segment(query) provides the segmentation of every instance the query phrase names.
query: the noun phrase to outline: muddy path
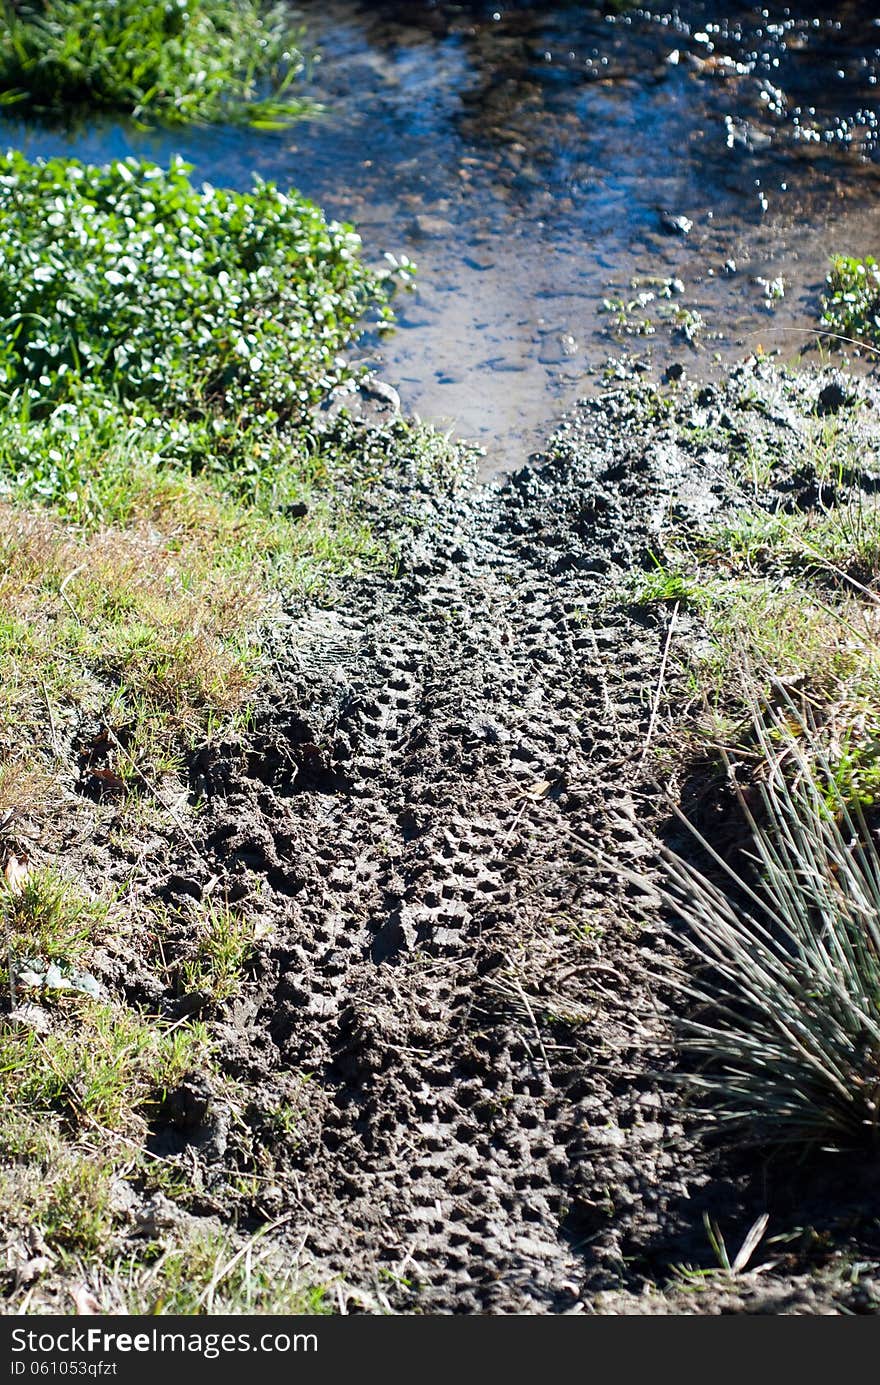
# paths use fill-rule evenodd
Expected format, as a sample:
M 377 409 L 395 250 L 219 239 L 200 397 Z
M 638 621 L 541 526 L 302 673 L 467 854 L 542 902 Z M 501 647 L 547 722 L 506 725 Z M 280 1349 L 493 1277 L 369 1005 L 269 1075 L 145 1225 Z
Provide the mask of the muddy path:
M 658 965 L 671 941 L 640 891 L 622 882 L 620 865 L 649 872 L 658 812 L 642 757 L 667 635 L 665 622 L 627 603 L 624 576 L 646 559 L 670 513 L 702 515 L 737 498 L 737 474 L 711 446 L 687 443 L 652 413 L 651 393 L 622 387 L 573 411 L 547 454 L 494 488 L 438 487 L 405 465 L 373 495 L 374 520 L 396 534 L 401 559 L 396 577 L 365 577 L 345 586 L 332 610 L 296 609 L 276 629 L 276 674 L 248 738 L 202 751 L 193 761 L 191 789 L 200 806 L 190 844 L 176 834 L 148 856 L 140 890 L 179 908 L 215 889 L 259 914 L 262 940 L 243 994 L 211 1026 L 227 1091 L 194 1074 L 174 1093 L 152 1149 L 191 1182 L 189 1216 L 229 1218 L 236 1172 L 257 1170 L 261 1191 L 239 1217 L 242 1231 L 282 1216 L 282 1245 L 312 1282 L 331 1282 L 348 1311 L 522 1313 L 718 1311 L 835 1312 L 839 1287 L 822 1295 L 796 1268 L 694 1301 L 653 1292 L 676 1263 L 713 1263 L 701 1216 L 710 1207 L 740 1239 L 768 1199 L 782 1224 L 795 1215 L 788 1183 L 719 1168 L 684 1129 L 674 1093 L 658 1078 L 669 1060 Z M 797 456 L 822 380 L 780 390 L 770 369 L 744 367 L 728 388 L 682 406 L 687 419 L 722 418 L 780 436 Z M 127 976 L 129 999 L 156 1004 L 147 979 Z M 397 426 L 374 423 L 373 448 Z M 767 408 L 736 402 L 764 390 Z M 282 1101 L 292 1116 L 282 1128 L 273 1117 Z
M 637 845 L 625 784 L 643 727 L 656 640 L 605 604 L 610 568 L 631 563 L 645 530 L 645 503 L 601 478 L 604 457 L 591 454 L 562 468 L 551 487 L 527 468 L 497 493 L 432 497 L 401 476 L 401 497 L 420 529 L 403 547 L 398 580 L 359 582 L 332 612 L 295 623 L 280 649 L 279 690 L 262 713 L 245 761 L 213 765 L 201 882 L 186 859 L 176 865 L 170 887 L 196 892 L 210 867 L 222 873 L 229 895 L 260 890 L 277 933 L 246 1006 L 223 1031 L 223 1064 L 271 1106 L 285 1081 L 304 1104 L 300 1148 L 283 1152 L 297 1193 L 297 1227 L 317 1261 L 352 1287 L 425 1312 L 567 1311 L 579 1303 L 584 1277 L 580 1241 L 592 1233 L 608 1172 L 583 1158 L 597 1109 L 608 1124 L 626 988 L 640 972 L 637 941 L 599 942 L 615 920 L 615 889 L 586 871 L 574 827 L 614 856 Z M 662 1135 L 653 1110 L 646 1107 L 638 1157 Z

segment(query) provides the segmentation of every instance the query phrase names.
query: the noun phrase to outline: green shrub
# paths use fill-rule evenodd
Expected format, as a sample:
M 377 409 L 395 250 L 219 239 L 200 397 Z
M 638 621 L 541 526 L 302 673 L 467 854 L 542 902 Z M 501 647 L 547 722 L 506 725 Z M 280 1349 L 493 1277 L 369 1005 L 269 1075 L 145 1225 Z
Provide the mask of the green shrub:
M 880 263 L 870 255 L 862 259 L 850 256 L 835 256 L 826 281 L 826 291 L 823 298 L 822 324 L 833 331 L 865 343 L 880 343 Z
M 283 99 L 287 86 L 303 67 L 290 30 L 289 11 L 281 3 L 266 7 L 262 0 L 14 0 L 0 0 L 0 98 L 54 111 L 78 105 L 118 110 L 171 123 L 246 120 L 281 124 L 301 113 L 302 105 Z M 259 101 L 261 87 L 272 85 L 272 96 Z
M 259 181 L 250 195 L 191 185 L 185 163 L 176 159 L 168 171 L 131 159 L 100 169 L 65 160 L 31 163 L 14 152 L 0 159 L 0 388 L 35 409 L 90 393 L 151 402 L 185 415 L 207 409 L 268 419 L 301 413 L 339 377 L 340 353 L 356 335 L 360 318 L 371 304 L 386 305 L 385 284 L 359 260 L 360 239 L 350 227 L 327 223 L 319 209 L 298 195 Z

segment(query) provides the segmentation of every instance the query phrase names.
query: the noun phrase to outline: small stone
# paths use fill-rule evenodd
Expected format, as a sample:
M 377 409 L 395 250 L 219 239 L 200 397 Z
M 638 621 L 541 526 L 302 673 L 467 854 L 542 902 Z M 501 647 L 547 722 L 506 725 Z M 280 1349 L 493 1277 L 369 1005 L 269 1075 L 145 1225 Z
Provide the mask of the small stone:
M 660 216 L 660 225 L 662 230 L 668 234 L 683 236 L 687 236 L 693 228 L 693 221 L 686 216 L 663 213 Z
M 395 388 L 386 382 L 374 377 L 370 377 L 360 383 L 359 388 L 360 394 L 370 400 L 382 404 L 398 415 L 401 411 L 401 401 L 399 393 Z
M 449 236 L 453 234 L 454 228 L 450 221 L 441 217 L 420 213 L 413 220 L 409 228 L 410 235 L 420 238 L 429 238 Z

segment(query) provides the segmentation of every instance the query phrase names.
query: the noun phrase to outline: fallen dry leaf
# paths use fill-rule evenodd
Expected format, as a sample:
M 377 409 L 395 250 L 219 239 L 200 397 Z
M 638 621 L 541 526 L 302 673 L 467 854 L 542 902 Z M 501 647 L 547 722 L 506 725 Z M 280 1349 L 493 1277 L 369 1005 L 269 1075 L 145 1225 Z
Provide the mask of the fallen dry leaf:
M 98 781 L 99 786 L 104 789 L 121 790 L 125 788 L 125 782 L 114 770 L 107 768 L 100 767 L 89 769 L 90 779 Z
M 536 800 L 546 797 L 553 786 L 552 781 L 546 780 L 541 780 L 521 789 L 519 797 L 527 796 Z
M 3 872 L 6 886 L 10 894 L 17 896 L 22 893 L 30 873 L 30 867 L 24 859 L 11 855 L 7 861 Z

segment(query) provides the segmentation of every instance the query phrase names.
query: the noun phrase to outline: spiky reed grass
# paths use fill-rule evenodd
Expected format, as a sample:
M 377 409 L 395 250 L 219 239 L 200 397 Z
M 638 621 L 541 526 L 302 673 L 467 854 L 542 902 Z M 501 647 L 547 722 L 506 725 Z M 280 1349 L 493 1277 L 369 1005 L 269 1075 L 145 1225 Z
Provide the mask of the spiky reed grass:
M 719 869 L 717 880 L 677 854 L 665 853 L 663 895 L 680 928 L 684 959 L 672 964 L 672 984 L 687 1006 L 676 1023 L 679 1046 L 689 1068 L 685 1079 L 697 1108 L 721 1131 L 744 1143 L 852 1146 L 876 1141 L 880 1119 L 880 854 L 875 833 L 860 802 L 845 795 L 822 735 L 798 722 L 797 710 L 790 701 L 774 712 L 755 710 L 755 732 L 767 774 L 750 801 L 738 794 L 752 840 L 746 869 L 734 870 L 697 834 Z

